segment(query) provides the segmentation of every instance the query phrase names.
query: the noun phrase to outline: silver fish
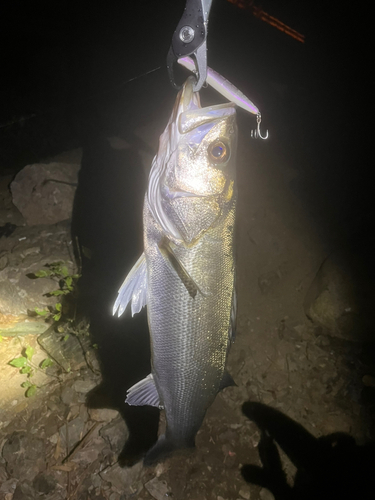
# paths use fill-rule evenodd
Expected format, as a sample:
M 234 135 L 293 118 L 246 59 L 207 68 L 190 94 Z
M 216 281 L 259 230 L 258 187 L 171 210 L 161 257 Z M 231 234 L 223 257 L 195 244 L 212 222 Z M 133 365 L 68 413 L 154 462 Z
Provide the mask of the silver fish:
M 233 336 L 236 312 L 234 238 L 236 202 L 236 173 L 235 169 L 237 134 L 235 104 L 229 103 L 201 108 L 199 93 L 193 93 L 194 77 L 189 77 L 177 97 L 170 120 L 160 139 L 158 153 L 153 161 L 144 203 L 144 252 L 124 281 L 114 306 L 114 313 L 122 314 L 130 302 L 133 315 L 147 304 L 152 356 L 152 373 L 128 390 L 126 402 L 131 405 L 153 405 L 165 410 L 167 426 L 166 432 L 146 455 L 145 463 L 154 463 L 176 449 L 194 446 L 195 436 L 201 425 L 207 410 L 221 389 L 235 383 L 225 369 L 227 354 Z

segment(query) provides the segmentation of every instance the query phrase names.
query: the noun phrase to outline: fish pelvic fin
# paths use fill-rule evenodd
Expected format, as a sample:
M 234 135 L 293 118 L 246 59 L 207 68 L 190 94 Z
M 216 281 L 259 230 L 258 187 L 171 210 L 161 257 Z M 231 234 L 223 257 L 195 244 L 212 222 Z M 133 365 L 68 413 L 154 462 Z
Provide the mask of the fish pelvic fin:
M 160 399 L 154 380 L 153 375 L 149 373 L 149 375 L 128 389 L 126 398 L 125 402 L 132 406 L 140 406 L 147 405 L 154 406 L 160 408 Z
M 191 448 L 195 447 L 194 441 L 187 443 L 182 443 L 176 442 L 162 434 L 159 438 L 155 445 L 148 451 L 144 459 L 144 465 L 149 466 L 153 465 L 168 458 L 174 451 L 182 449 Z
M 126 308 L 129 302 L 131 302 L 131 310 L 132 316 L 140 311 L 147 302 L 147 268 L 145 255 L 143 252 L 141 256 L 137 261 L 125 279 L 118 292 L 117 298 L 113 307 L 113 315 L 117 314 L 119 318 L 122 315 Z

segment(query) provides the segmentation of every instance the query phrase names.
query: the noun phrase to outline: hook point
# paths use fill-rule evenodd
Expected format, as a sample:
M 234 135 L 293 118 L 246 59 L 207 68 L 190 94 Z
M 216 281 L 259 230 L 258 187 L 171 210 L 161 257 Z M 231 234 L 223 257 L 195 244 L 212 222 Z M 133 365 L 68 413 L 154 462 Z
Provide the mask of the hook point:
M 263 136 L 260 130 L 261 116 L 261 115 L 259 112 L 257 115 L 257 127 L 255 130 L 251 130 L 251 138 L 255 138 L 253 139 L 259 138 L 265 140 L 269 137 L 269 134 L 267 129 L 266 134 L 267 135 Z

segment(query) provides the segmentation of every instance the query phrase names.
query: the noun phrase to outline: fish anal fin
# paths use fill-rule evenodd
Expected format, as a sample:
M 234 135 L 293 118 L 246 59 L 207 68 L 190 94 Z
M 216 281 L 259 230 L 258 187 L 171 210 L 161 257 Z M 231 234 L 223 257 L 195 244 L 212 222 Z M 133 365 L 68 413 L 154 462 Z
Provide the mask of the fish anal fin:
M 149 374 L 148 376 L 129 388 L 127 392 L 127 396 L 125 402 L 132 406 L 140 406 L 147 405 L 151 406 L 160 407 L 160 400 L 158 392 L 152 374 Z
M 219 390 L 220 391 L 226 388 L 227 387 L 233 386 L 237 386 L 229 372 L 225 370 L 222 378 L 220 383 Z

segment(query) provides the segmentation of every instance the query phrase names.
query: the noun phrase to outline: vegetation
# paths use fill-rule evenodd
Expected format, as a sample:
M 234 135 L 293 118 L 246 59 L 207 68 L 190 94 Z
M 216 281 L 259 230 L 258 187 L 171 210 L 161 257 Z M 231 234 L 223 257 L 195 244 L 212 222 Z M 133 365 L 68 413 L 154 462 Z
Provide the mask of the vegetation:
M 30 312 L 31 315 L 43 317 L 45 321 L 56 327 L 56 331 L 63 334 L 61 341 L 66 341 L 70 334 L 77 335 L 83 333 L 88 334 L 88 325 L 76 325 L 75 286 L 81 274 L 70 274 L 67 265 L 62 261 L 45 264 L 45 269 L 41 269 L 35 273 L 28 275 L 31 279 L 39 279 L 44 278 L 51 279 L 56 282 L 58 288 L 46 294 L 49 297 L 62 297 L 55 305 L 42 310 L 36 308 Z M 36 371 L 44 371 L 55 363 L 49 358 L 44 359 L 38 366 L 32 361 L 35 352 L 31 346 L 27 346 L 20 357 L 15 358 L 8 363 L 18 369 L 20 373 L 26 375 L 27 379 L 20 385 L 26 389 L 25 396 L 29 397 L 33 396 L 37 392 L 38 386 L 34 383 L 32 379 Z
M 27 380 L 20 385 L 26 389 L 25 396 L 28 397 L 34 396 L 37 390 L 37 385 L 31 380 L 34 375 L 36 370 L 44 370 L 54 364 L 52 360 L 49 358 L 44 359 L 40 364 L 39 367 L 33 363 L 32 359 L 35 351 L 31 346 L 27 346 L 24 351 L 24 355 L 13 359 L 8 363 L 12 366 L 20 369 L 20 373 L 27 375 Z

